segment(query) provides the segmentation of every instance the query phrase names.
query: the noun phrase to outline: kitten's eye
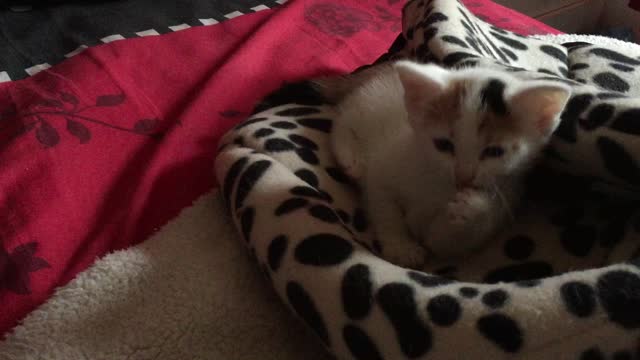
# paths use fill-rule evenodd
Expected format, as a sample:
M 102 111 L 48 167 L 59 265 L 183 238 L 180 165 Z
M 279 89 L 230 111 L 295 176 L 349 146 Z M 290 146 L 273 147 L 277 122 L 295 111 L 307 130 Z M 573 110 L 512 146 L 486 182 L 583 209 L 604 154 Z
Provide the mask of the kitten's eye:
M 501 156 L 504 154 L 504 150 L 502 147 L 498 146 L 489 146 L 484 149 L 482 153 L 481 158 L 496 158 Z
M 434 145 L 437 150 L 441 152 L 447 152 L 453 154 L 455 149 L 454 145 L 449 139 L 443 138 L 436 138 L 432 141 L 434 141 Z

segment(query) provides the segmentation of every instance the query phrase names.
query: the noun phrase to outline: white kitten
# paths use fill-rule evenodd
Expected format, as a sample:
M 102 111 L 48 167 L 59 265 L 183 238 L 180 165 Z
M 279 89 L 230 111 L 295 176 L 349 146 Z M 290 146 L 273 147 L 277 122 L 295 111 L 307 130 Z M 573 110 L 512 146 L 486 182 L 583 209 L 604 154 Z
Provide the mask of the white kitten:
M 503 224 L 517 201 L 523 172 L 531 166 L 559 122 L 559 116 L 570 95 L 571 89 L 563 84 L 546 81 L 522 81 L 507 73 L 475 68 L 450 71 L 432 64 L 427 65 L 402 60 L 394 64 L 370 68 L 354 76 L 353 86 L 340 101 L 331 141 L 338 162 L 349 175 L 358 181 L 375 234 L 383 249 L 383 257 L 397 264 L 413 267 L 421 265 L 425 258 L 425 247 L 437 256 L 454 256 L 478 247 Z

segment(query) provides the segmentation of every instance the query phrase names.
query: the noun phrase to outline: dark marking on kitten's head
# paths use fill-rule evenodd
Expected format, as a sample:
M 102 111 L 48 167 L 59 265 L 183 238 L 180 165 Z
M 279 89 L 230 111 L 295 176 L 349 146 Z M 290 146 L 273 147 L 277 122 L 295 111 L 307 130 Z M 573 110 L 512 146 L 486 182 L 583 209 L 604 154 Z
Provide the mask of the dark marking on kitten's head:
M 507 115 L 507 107 L 506 103 L 504 99 L 504 92 L 506 85 L 503 81 L 496 79 L 492 79 L 482 91 L 481 94 L 481 104 L 496 115 L 503 116 Z

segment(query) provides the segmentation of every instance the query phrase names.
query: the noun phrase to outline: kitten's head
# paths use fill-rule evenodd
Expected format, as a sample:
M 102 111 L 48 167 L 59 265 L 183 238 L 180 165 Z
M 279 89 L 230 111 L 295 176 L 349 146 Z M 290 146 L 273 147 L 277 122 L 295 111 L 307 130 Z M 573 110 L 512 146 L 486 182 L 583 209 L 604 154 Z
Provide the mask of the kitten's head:
M 469 187 L 487 188 L 496 183 L 501 177 L 519 172 L 532 163 L 559 124 L 559 117 L 572 91 L 567 85 L 548 81 L 524 81 L 505 73 L 478 68 L 450 71 L 433 64 L 425 65 L 402 60 L 394 65 L 405 90 L 405 101 L 409 123 L 415 131 L 416 140 L 423 144 L 429 161 L 439 161 L 444 171 L 450 173 L 458 188 Z

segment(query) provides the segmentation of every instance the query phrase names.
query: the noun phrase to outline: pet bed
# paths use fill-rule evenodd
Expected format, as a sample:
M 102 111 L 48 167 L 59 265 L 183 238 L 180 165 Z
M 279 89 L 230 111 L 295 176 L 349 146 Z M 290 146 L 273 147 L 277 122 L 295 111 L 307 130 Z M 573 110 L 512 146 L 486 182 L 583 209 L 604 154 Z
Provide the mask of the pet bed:
M 484 22 L 469 11 L 474 3 L 444 0 L 412 0 L 403 9 L 403 33 L 379 61 L 406 58 L 439 63 L 447 67 L 478 66 L 502 69 L 524 79 L 545 79 L 569 84 L 574 91 L 546 153 L 543 167 L 532 174 L 524 213 L 485 249 L 464 259 L 428 262 L 422 272 L 392 265 L 376 256 L 385 250 L 365 235 L 370 228 L 347 177 L 338 168 L 327 146 L 332 127 L 333 108 L 305 82 L 286 87 L 266 98 L 249 118 L 225 136 L 215 165 L 227 206 L 241 236 L 279 296 L 317 335 L 327 349 L 340 358 L 371 359 L 431 358 L 436 359 L 484 358 L 587 359 L 629 359 L 639 356 L 640 306 L 640 223 L 638 195 L 640 190 L 640 46 L 598 37 L 563 36 L 527 37 Z

